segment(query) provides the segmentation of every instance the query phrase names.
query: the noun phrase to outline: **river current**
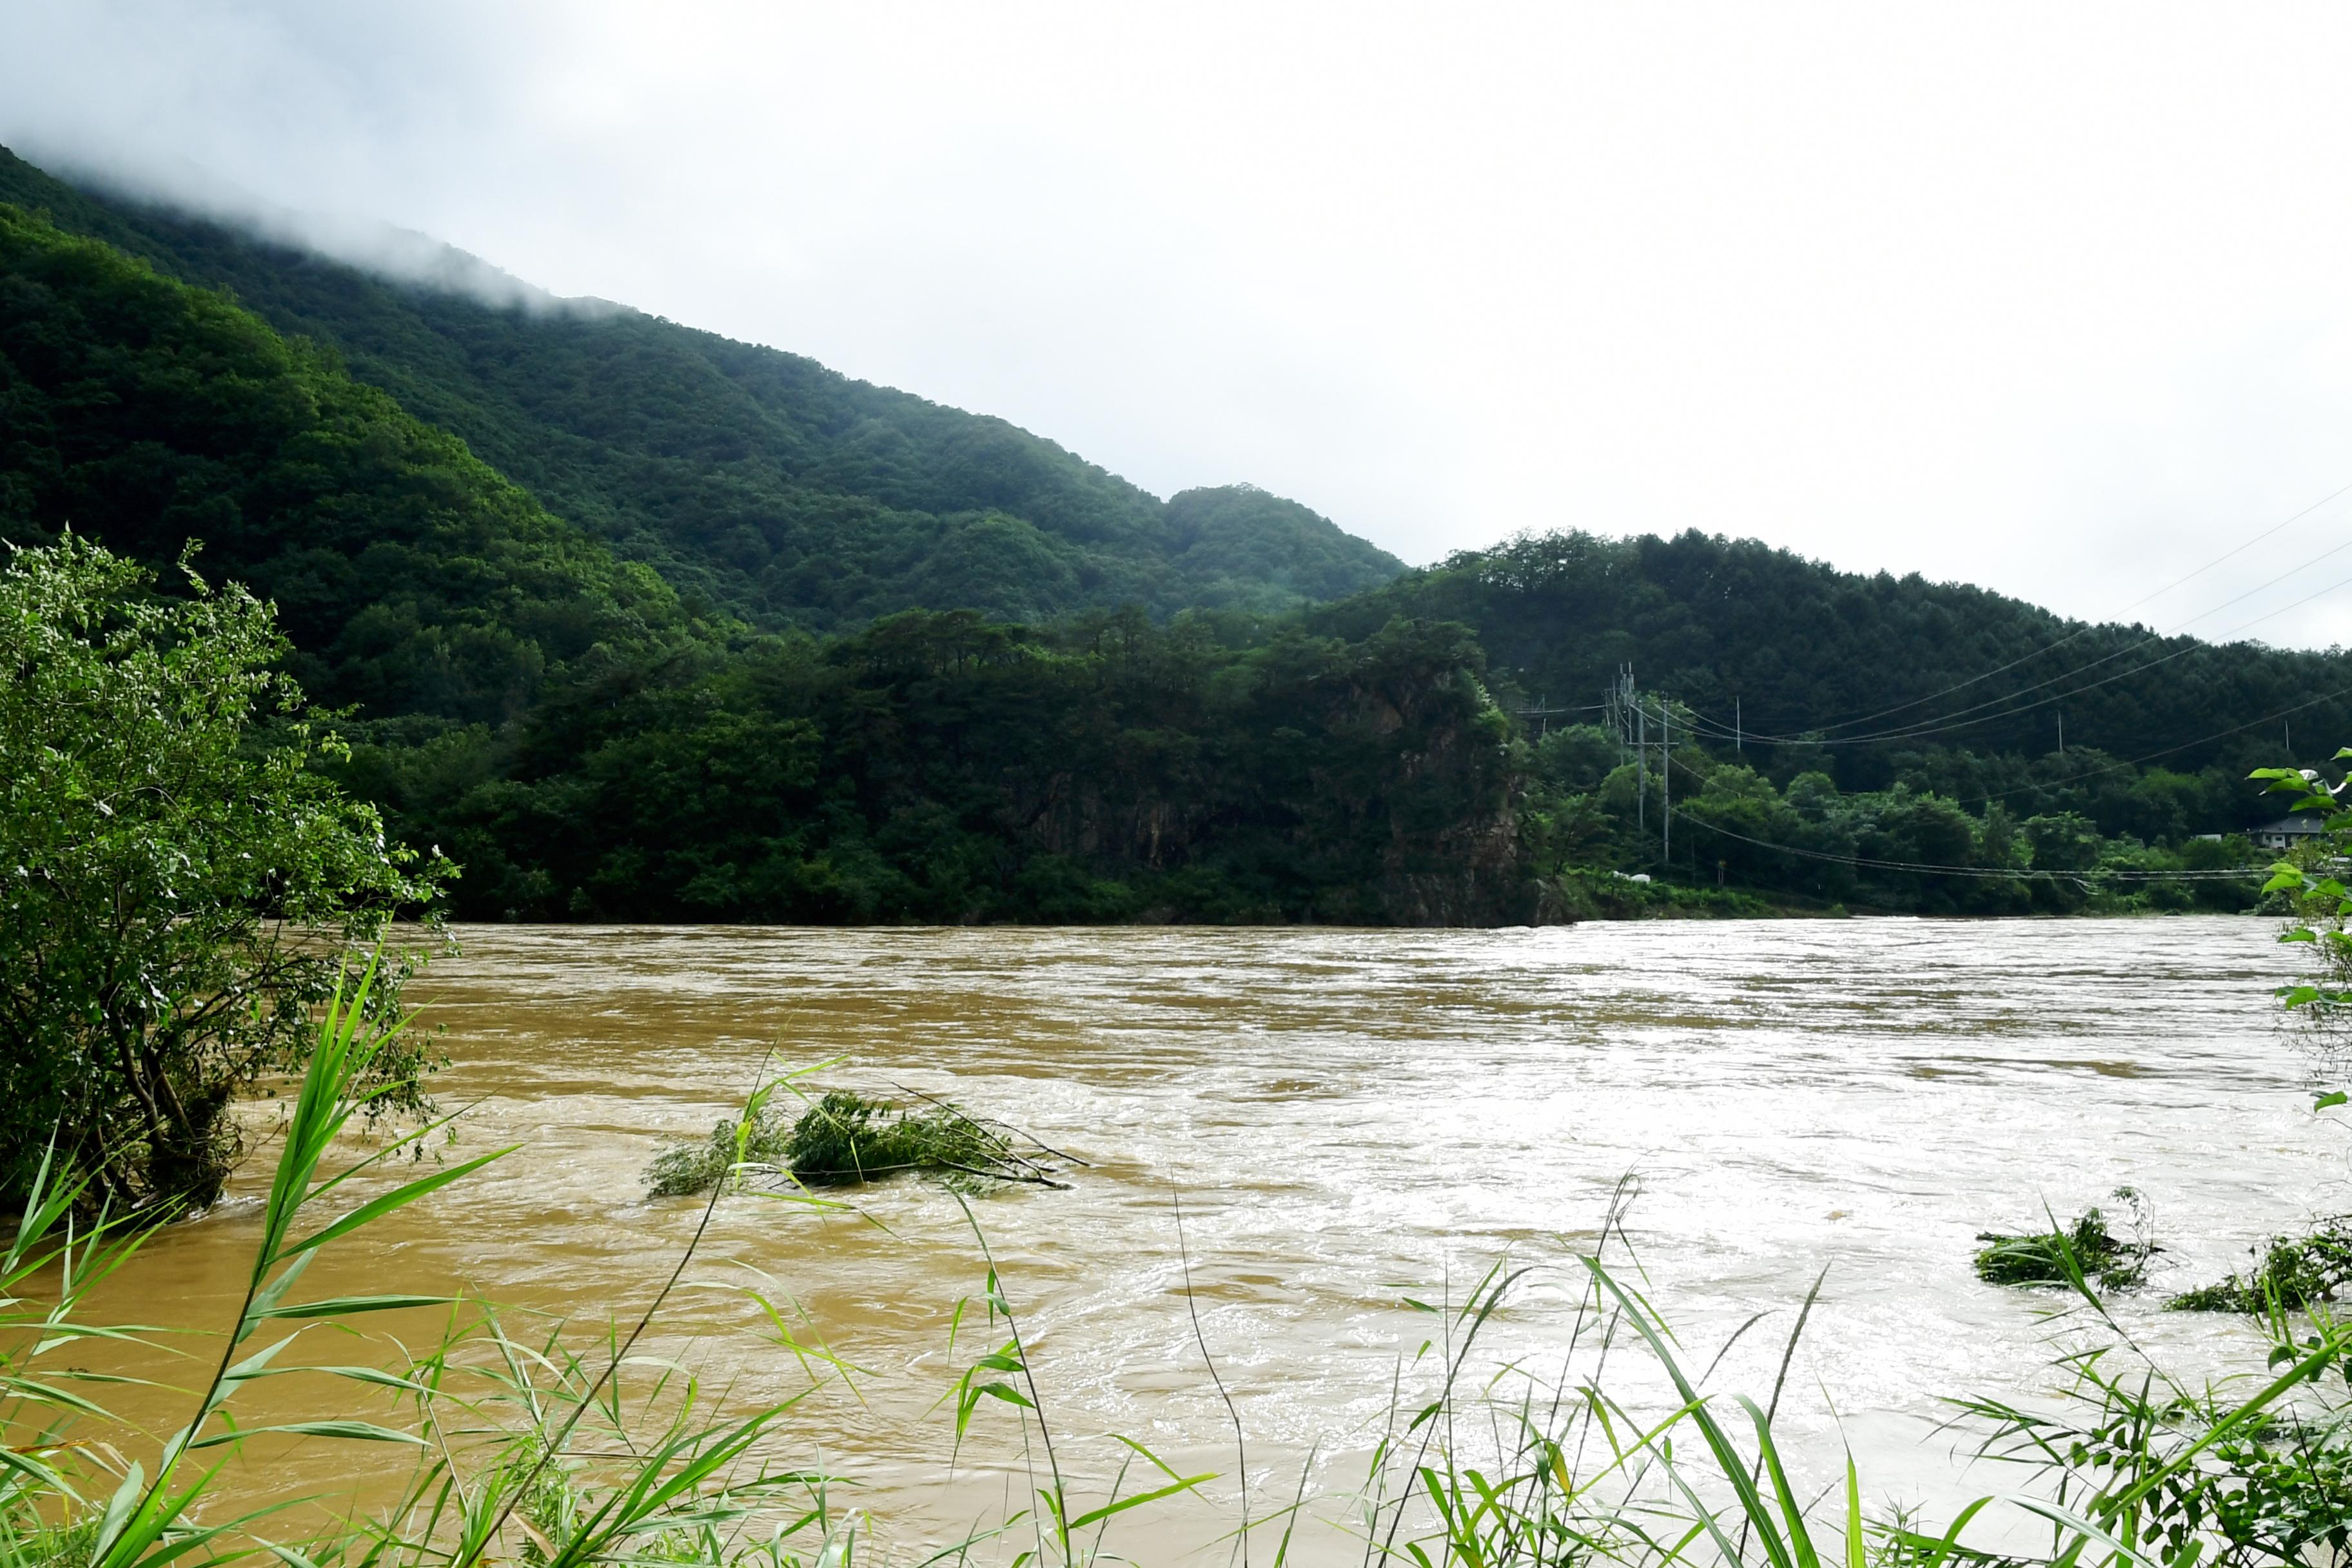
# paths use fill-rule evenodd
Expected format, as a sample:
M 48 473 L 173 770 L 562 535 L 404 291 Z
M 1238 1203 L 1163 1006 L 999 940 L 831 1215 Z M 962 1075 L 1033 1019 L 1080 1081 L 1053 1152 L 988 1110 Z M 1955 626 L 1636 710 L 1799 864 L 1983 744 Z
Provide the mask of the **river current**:
M 982 1289 L 976 1219 L 1024 1323 L 1055 1428 L 1080 1466 L 1112 1465 L 1102 1433 L 1124 1432 L 1181 1466 L 1233 1472 L 1230 1422 L 1201 1361 L 1205 1340 L 1248 1436 L 1254 1486 L 1286 1501 L 1310 1446 L 1322 1452 L 1316 1489 L 1346 1483 L 1432 1321 L 1400 1303 L 1459 1297 L 1499 1256 L 1550 1266 L 1593 1246 L 1614 1192 L 1634 1184 L 1615 1258 L 1675 1324 L 1698 1367 L 1754 1313 L 1770 1313 L 1723 1356 L 1711 1387 L 1766 1391 L 1799 1303 L 1825 1267 L 1822 1292 L 1790 1364 L 1783 1426 L 1814 1472 L 1852 1449 L 1874 1496 L 1937 1500 L 2016 1479 L 1956 1471 L 1941 1395 L 2033 1393 L 2053 1348 L 2049 1295 L 1987 1288 L 1969 1269 L 1976 1232 L 2069 1215 L 2126 1184 L 2144 1194 L 2162 1247 L 2149 1291 L 2119 1299 L 2118 1320 L 2188 1375 L 2260 1367 L 2257 1337 L 2234 1321 L 2158 1311 L 2161 1295 L 2235 1267 L 2249 1242 L 2347 1202 L 2342 1131 L 2313 1116 L 2305 1063 L 2277 1032 L 2271 990 L 2289 966 L 2267 921 L 2189 918 L 2137 921 L 1684 922 L 1507 931 L 461 929 L 462 956 L 436 961 L 414 992 L 452 1060 L 436 1093 L 467 1110 L 451 1156 L 519 1144 L 497 1164 L 346 1245 L 312 1272 L 313 1289 L 465 1289 L 590 1328 L 635 1312 L 669 1270 L 701 1212 L 699 1200 L 644 1198 L 640 1173 L 666 1140 L 704 1136 L 772 1062 L 829 1085 L 921 1090 L 1005 1120 L 1087 1161 L 1066 1191 L 1008 1189 L 961 1205 L 932 1184 L 901 1178 L 855 1194 L 860 1213 L 823 1214 L 751 1195 L 725 1198 L 657 1347 L 746 1398 L 791 1393 L 806 1380 L 732 1287 L 755 1282 L 860 1369 L 861 1405 L 833 1386 L 794 1413 L 791 1435 L 861 1485 L 855 1500 L 908 1532 L 940 1534 L 1009 1495 L 1009 1407 L 980 1411 L 959 1481 L 940 1481 L 950 1418 L 936 1403 L 980 1346 L 945 1342 L 953 1305 Z M 210 1327 L 232 1311 L 256 1223 L 247 1200 L 164 1235 L 137 1276 L 139 1314 Z M 1490 1331 L 1494 1353 L 1543 1359 L 1569 1313 L 1542 1270 Z M 1127 1550 L 1158 1560 L 1213 1535 L 1216 1510 L 1179 1500 Z M 350 1459 L 311 1442 L 273 1458 L 279 1479 L 333 1478 Z M 1354 1555 L 1333 1532 L 1297 1546 L 1309 1558 Z

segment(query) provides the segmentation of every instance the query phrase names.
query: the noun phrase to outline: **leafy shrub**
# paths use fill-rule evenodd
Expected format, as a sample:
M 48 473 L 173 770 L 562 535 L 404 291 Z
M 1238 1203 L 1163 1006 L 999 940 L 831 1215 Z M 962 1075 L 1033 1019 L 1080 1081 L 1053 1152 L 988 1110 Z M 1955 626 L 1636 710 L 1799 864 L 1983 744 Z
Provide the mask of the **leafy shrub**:
M 2265 1313 L 2273 1306 L 2289 1310 L 2336 1300 L 2338 1290 L 2352 1281 L 2352 1224 L 2338 1216 L 2299 1237 L 2276 1237 L 2254 1249 L 2258 1261 L 2243 1274 L 2233 1273 L 2220 1282 L 2177 1295 L 2166 1303 L 2169 1310 Z
M 2088 1209 L 2065 1228 L 2022 1235 L 1980 1232 L 1977 1239 L 1987 1244 L 1974 1257 L 1975 1272 L 1985 1282 L 2004 1286 L 2069 1285 L 2078 1274 L 2109 1289 L 2133 1287 L 2143 1281 L 2148 1258 L 2158 1249 L 2149 1238 L 2142 1203 L 2135 1188 L 2119 1187 L 2113 1195 L 2128 1205 L 2131 1215 L 2130 1236 L 2118 1237 L 2108 1227 L 2104 1212 L 2096 1206 Z
M 388 844 L 376 811 L 348 797 L 313 765 L 339 748 L 310 727 L 304 697 L 279 668 L 289 649 L 272 607 L 236 586 L 215 589 L 184 565 L 184 591 L 167 597 L 138 564 L 68 533 L 53 548 L 16 548 L 0 578 L 0 861 L 10 874 L 0 927 L 0 1206 L 16 1201 L 52 1146 L 89 1176 L 89 1202 L 115 1208 L 203 1206 L 215 1201 L 245 1148 L 236 1100 L 272 1076 L 301 1070 L 311 1051 L 314 1010 L 333 992 L 347 960 L 373 949 L 396 913 L 431 903 L 454 868 Z M 428 1056 L 406 1042 L 372 1058 L 369 1114 L 422 1111 Z M 396 1016 L 407 964 L 395 957 L 368 993 L 379 1024 Z
M 2327 1396 L 2316 1373 L 2341 1365 L 2342 1332 L 2298 1342 L 2277 1333 L 2270 1363 L 2305 1389 L 2294 1405 L 2264 1393 L 2244 1403 L 2211 1384 L 2195 1387 L 2111 1343 L 2072 1352 L 2060 1362 L 2075 1374 L 2055 1399 L 2024 1406 L 1990 1400 L 1961 1400 L 1964 1420 L 1988 1427 L 1980 1453 L 2038 1472 L 2042 1493 L 2062 1498 L 2137 1552 L 2100 1559 L 2156 1568 L 2267 1568 L 2341 1563 L 2352 1529 L 2352 1447 L 2347 1440 L 2347 1409 Z M 1899 1541 L 1908 1551 L 1887 1561 L 1918 1564 L 1946 1560 L 1937 1540 L 1909 1534 Z M 2068 1563 L 2075 1556 L 2061 1552 L 2051 1557 L 1972 1557 L 1984 1563 Z
M 1044 1167 L 1017 1151 L 1008 1131 L 973 1119 L 948 1103 L 912 1112 L 887 1101 L 836 1089 L 812 1104 L 789 1126 L 760 1105 L 744 1121 L 720 1121 L 704 1142 L 675 1144 L 657 1154 L 646 1173 L 648 1197 L 673 1196 L 708 1192 L 739 1167 L 785 1173 L 803 1185 L 856 1184 L 910 1170 L 956 1177 L 1043 1182 Z
M 706 1142 L 676 1143 L 661 1151 L 649 1165 L 645 1177 L 648 1197 L 680 1196 L 709 1192 L 740 1165 L 782 1167 L 791 1133 L 781 1121 L 761 1109 L 753 1110 L 744 1121 L 723 1120 L 715 1124 Z

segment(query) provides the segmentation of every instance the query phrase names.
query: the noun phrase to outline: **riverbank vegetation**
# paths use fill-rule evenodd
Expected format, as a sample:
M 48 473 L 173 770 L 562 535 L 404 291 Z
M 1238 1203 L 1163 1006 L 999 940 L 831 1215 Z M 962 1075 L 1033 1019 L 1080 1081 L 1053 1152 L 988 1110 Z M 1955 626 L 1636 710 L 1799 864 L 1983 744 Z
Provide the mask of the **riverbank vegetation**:
M 2248 1268 L 2220 1281 L 2176 1295 L 2167 1304 L 2172 1310 L 2259 1314 L 2311 1310 L 2334 1301 L 2352 1281 L 2352 1225 L 2339 1216 L 2301 1234 L 2273 1237 L 2248 1249 L 2252 1260 Z
M 387 843 L 374 809 L 346 798 L 314 764 L 335 756 L 335 742 L 311 728 L 301 691 L 278 668 L 288 647 L 270 608 L 235 586 L 216 589 L 188 569 L 183 594 L 158 597 L 145 571 L 71 535 L 53 548 L 18 551 L 0 583 L 0 1203 L 11 1200 L 43 1161 L 56 1158 L 83 1174 L 87 1202 L 116 1212 L 214 1202 L 245 1145 L 236 1103 L 267 1079 L 301 1069 L 317 1007 L 331 992 L 349 953 L 372 948 L 395 913 L 430 907 L 450 873 L 446 863 Z M 373 1113 L 420 1110 L 428 1055 L 406 1043 L 371 1057 Z M 380 1015 L 396 1011 L 405 963 L 396 963 L 367 994 Z

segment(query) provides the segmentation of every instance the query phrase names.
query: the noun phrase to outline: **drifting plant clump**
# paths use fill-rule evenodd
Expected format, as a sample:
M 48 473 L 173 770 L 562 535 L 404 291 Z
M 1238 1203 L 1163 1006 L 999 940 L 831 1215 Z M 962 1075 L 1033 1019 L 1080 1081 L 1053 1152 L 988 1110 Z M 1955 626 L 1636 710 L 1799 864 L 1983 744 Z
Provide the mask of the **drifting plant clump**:
M 935 1101 L 920 1111 L 845 1089 L 835 1089 L 814 1101 L 789 1126 L 761 1104 L 740 1121 L 719 1121 L 705 1142 L 676 1144 L 659 1153 L 646 1172 L 648 1196 L 677 1196 L 708 1192 L 739 1170 L 781 1172 L 803 1186 L 858 1184 L 909 1170 L 940 1176 L 958 1185 L 988 1180 L 1056 1186 L 1049 1167 L 1020 1149 L 1020 1142 L 1035 1142 L 998 1123 L 974 1119 L 950 1103 Z
M 2339 1291 L 2352 1282 L 2352 1218 L 2338 1215 L 2301 1237 L 2274 1237 L 2264 1245 L 2250 1249 L 2259 1260 L 2242 1275 L 2234 1273 L 2219 1282 L 2178 1295 L 2166 1303 L 2168 1310 L 2263 1314 L 2276 1309 L 2293 1310 L 2336 1300 Z
M 1054 1185 L 1048 1167 L 1019 1150 L 1015 1140 L 1034 1142 L 1002 1124 L 974 1119 L 946 1101 L 931 1101 L 928 1110 L 914 1111 L 846 1090 L 832 1090 L 809 1108 L 793 1125 L 786 1148 L 785 1165 L 795 1179 L 806 1184 L 860 1183 L 905 1170 L 946 1174 L 949 1178 L 988 1179 Z
M 1989 1283 L 2012 1287 L 2073 1285 L 2078 1279 L 2094 1279 L 2105 1289 L 2128 1289 L 2143 1283 L 2149 1258 L 2159 1249 L 2152 1241 L 2142 1199 L 2136 1189 L 2125 1185 L 2111 1194 L 2129 1206 L 2129 1236 L 2118 1237 L 2110 1230 L 2102 1209 L 2090 1207 L 2065 1228 L 2022 1235 L 1980 1232 L 1977 1239 L 1987 1244 L 1974 1257 L 1977 1277 Z
M 756 1108 L 741 1120 L 723 1120 L 715 1124 L 706 1142 L 676 1143 L 661 1151 L 647 1167 L 645 1177 L 648 1197 L 684 1196 L 709 1192 L 740 1164 L 782 1168 L 792 1133 L 780 1121 L 761 1108 Z

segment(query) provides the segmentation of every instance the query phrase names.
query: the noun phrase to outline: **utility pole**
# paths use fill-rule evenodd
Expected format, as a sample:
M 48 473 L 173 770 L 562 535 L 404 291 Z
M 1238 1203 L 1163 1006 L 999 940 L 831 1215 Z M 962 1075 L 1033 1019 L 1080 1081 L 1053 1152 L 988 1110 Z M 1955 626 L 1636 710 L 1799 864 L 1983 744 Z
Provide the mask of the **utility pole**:
M 2064 752 L 2063 708 L 2057 711 L 2057 753 L 2063 757 Z
M 1664 795 L 1662 816 L 1662 862 L 1666 872 L 1671 873 L 1671 784 L 1670 710 L 1662 700 L 1661 707 L 1662 738 L 1662 785 Z
M 1637 700 L 1634 710 L 1636 721 L 1637 796 L 1637 830 L 1645 831 L 1646 785 L 1646 710 Z
M 1744 756 L 1744 725 L 1742 721 L 1740 699 L 1735 695 L 1735 744 L 1737 752 Z

